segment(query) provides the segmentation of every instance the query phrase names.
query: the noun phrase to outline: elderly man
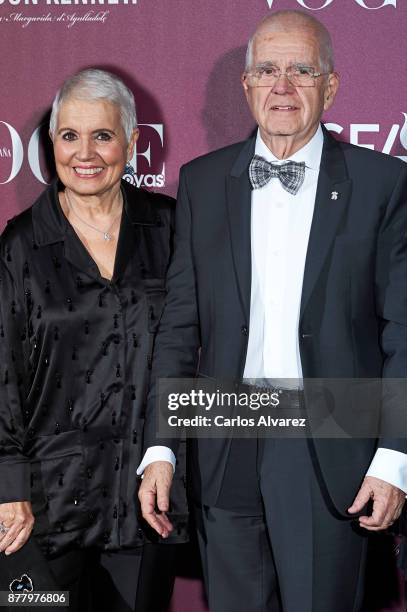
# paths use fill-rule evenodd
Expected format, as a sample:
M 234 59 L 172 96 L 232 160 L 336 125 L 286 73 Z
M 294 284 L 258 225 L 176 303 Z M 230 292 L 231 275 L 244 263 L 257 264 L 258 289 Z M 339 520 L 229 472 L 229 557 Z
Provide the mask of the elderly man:
M 406 230 L 407 168 L 400 160 L 335 141 L 320 124 L 323 112 L 332 106 L 339 86 L 329 33 L 319 21 L 299 11 L 282 11 L 261 21 L 249 44 L 242 82 L 246 98 L 259 128 L 255 137 L 192 161 L 181 170 L 177 215 L 175 255 L 168 275 L 168 297 L 156 344 L 153 377 L 194 377 L 200 348 L 199 375 L 218 378 L 290 380 L 282 394 L 288 406 L 302 401 L 302 380 L 318 378 L 401 378 L 407 372 L 407 285 Z M 307 612 L 348 612 L 361 610 L 367 533 L 385 529 L 399 517 L 407 488 L 407 439 L 394 439 L 394 424 L 386 416 L 378 439 L 191 439 L 191 481 L 210 612 L 262 611 Z M 145 519 L 165 538 L 172 528 L 166 515 L 176 441 L 156 440 L 154 419 L 156 388 L 152 388 L 147 416 L 147 451 L 139 471 L 145 470 L 140 496 Z

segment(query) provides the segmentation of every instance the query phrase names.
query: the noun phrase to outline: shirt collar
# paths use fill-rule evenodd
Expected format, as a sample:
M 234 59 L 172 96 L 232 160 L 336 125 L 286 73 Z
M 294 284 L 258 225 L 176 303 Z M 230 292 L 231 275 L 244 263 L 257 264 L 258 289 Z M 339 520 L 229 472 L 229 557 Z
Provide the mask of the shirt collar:
M 58 193 L 63 187 L 59 180 L 55 179 L 51 184 L 40 196 L 32 208 L 32 217 L 35 242 L 37 246 L 43 246 L 65 240 L 72 235 L 71 227 L 64 214 L 58 200 Z M 160 226 L 160 218 L 149 201 L 147 192 L 135 188 L 122 179 L 121 190 L 123 195 L 124 207 L 122 218 L 122 223 L 129 223 L 133 225 L 152 226 Z
M 142 190 L 137 189 L 125 181 L 121 181 L 121 189 L 123 196 L 123 210 L 119 232 L 113 277 L 110 281 L 102 277 L 96 264 L 66 218 L 59 203 L 58 192 L 64 187 L 57 178 L 39 198 L 32 208 L 32 217 L 35 246 L 40 247 L 62 242 L 64 257 L 77 268 L 104 285 L 115 282 L 121 277 L 137 251 L 135 249 L 135 243 L 139 237 L 135 227 L 161 227 L 161 221 L 156 207 L 150 202 L 148 193 Z
M 308 168 L 318 171 L 320 166 L 324 139 L 321 125 L 319 124 L 317 131 L 307 144 L 291 156 L 283 161 L 305 162 L 307 168 Z M 255 154 L 261 156 L 269 162 L 273 162 L 282 163 L 283 160 L 278 159 L 270 150 L 266 145 L 260 135 L 260 129 L 257 133 L 255 148 Z

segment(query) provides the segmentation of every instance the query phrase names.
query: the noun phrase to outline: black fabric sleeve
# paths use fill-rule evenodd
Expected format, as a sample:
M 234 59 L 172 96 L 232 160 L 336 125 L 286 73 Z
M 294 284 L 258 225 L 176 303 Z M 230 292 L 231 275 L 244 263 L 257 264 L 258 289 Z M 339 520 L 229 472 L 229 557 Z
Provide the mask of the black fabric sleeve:
M 26 332 L 25 327 L 25 314 L 24 303 L 19 299 L 12 276 L 3 259 L 0 258 L 0 503 L 19 501 L 30 501 L 30 462 L 23 452 L 24 436 L 23 411 L 23 396 L 24 362 L 23 339 Z
M 379 446 L 407 453 L 407 410 L 406 399 L 407 377 L 407 168 L 403 167 L 396 182 L 379 231 L 376 264 L 376 302 L 378 313 L 382 321 L 381 345 L 384 355 L 382 412 L 381 417 L 381 435 Z M 396 436 L 396 432 L 401 432 L 401 437 Z
M 174 254 L 167 274 L 167 298 L 156 339 L 152 363 L 151 384 L 147 405 L 144 439 L 144 450 L 151 446 L 162 445 L 171 448 L 176 455 L 180 439 L 159 439 L 156 434 L 157 428 L 157 406 L 159 394 L 158 379 L 163 378 L 191 378 L 195 376 L 198 364 L 200 341 L 200 331 L 195 272 L 192 244 L 192 219 L 191 206 L 184 169 L 182 167 L 175 214 Z

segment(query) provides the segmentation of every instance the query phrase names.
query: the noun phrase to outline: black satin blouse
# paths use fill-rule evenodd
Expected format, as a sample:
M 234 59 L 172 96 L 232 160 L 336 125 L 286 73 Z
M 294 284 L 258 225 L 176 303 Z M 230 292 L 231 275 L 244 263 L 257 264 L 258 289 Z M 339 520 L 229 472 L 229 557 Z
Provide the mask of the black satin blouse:
M 136 469 L 141 459 L 144 414 L 154 338 L 165 297 L 165 277 L 171 250 L 173 200 L 166 196 L 138 190 L 122 180 L 124 204 L 112 281 L 101 277 L 98 268 L 63 213 L 58 200 L 59 185 L 57 181 L 39 197 L 33 206 L 10 221 L 1 237 L 0 252 L 0 502 L 31 500 L 36 521 L 33 533 L 49 556 L 75 546 L 95 546 L 109 550 L 134 547 L 144 542 L 138 518 Z M 173 501 L 175 538 L 185 539 L 186 507 L 181 484 Z

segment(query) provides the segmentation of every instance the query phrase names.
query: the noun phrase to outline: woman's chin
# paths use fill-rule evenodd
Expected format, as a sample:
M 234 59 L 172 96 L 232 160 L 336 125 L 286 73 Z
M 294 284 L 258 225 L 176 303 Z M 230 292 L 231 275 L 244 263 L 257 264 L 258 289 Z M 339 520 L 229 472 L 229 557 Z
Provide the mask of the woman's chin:
M 106 191 L 106 186 L 105 181 L 95 180 L 81 179 L 72 181 L 62 181 L 67 188 L 74 193 L 84 196 L 87 195 L 97 195 Z

